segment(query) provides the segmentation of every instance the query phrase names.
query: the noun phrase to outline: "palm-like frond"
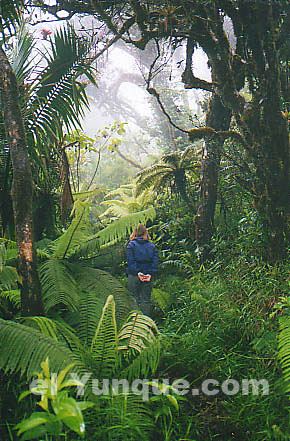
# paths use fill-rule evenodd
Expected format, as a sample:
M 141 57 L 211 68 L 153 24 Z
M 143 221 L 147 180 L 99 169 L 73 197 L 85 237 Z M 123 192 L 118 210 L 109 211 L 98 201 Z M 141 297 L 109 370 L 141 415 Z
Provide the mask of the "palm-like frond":
M 57 326 L 54 320 L 51 319 L 47 317 L 42 317 L 37 316 L 33 317 L 24 317 L 20 319 L 21 323 L 32 328 L 37 330 L 37 331 L 41 332 L 42 335 L 49 337 L 54 340 L 58 342 L 58 333 Z
M 66 323 L 59 320 L 54 320 L 47 317 L 40 317 L 24 317 L 20 319 L 21 323 L 22 323 L 40 332 L 45 336 L 52 338 L 53 340 L 58 341 L 62 344 L 66 346 L 71 352 L 76 362 L 76 365 L 80 366 L 80 362 L 83 360 L 84 352 L 84 347 L 82 343 L 76 334 L 74 329 L 72 328 Z
M 97 364 L 97 376 L 99 379 L 106 378 L 110 378 L 111 375 L 116 366 L 117 354 L 117 328 L 115 316 L 115 304 L 113 296 L 109 296 L 103 309 L 99 323 L 91 345 L 91 352 L 93 357 Z
M 136 192 L 136 183 L 132 183 L 127 185 L 122 185 L 117 189 L 109 193 L 105 196 L 105 200 L 101 204 L 109 207 L 103 214 L 102 212 L 101 218 L 119 218 L 127 215 L 131 213 L 135 213 L 143 210 L 151 206 L 153 202 L 153 195 L 151 191 L 144 191 L 137 195 Z
M 63 304 L 70 310 L 77 310 L 78 308 L 79 298 L 76 283 L 68 269 L 65 262 L 57 259 L 49 259 L 40 266 L 40 275 L 43 291 L 43 300 L 46 312 L 48 311 L 57 305 Z
M 0 6 L 0 32 L 4 41 L 7 35 L 7 31 L 10 34 L 15 31 L 17 23 L 19 23 L 21 10 L 24 5 L 24 0 L 4 0 L 6 1 L 1 1 Z
M 35 41 L 32 36 L 29 32 L 25 25 L 25 23 L 21 23 L 17 33 L 17 38 L 11 54 L 11 65 L 13 69 L 17 79 L 19 85 L 21 86 L 25 79 L 26 79 L 30 76 L 32 69 L 32 51 L 35 45 Z
M 39 144 L 49 140 L 53 144 L 63 134 L 62 129 L 64 125 L 67 129 L 80 127 L 80 118 L 83 114 L 84 107 L 88 107 L 88 100 L 85 91 L 85 85 L 78 79 L 81 75 L 87 77 L 91 82 L 95 82 L 92 72 L 92 68 L 87 60 L 90 47 L 90 42 L 83 38 L 78 37 L 71 27 L 67 27 L 56 31 L 54 34 L 54 38 L 50 40 L 50 49 L 46 55 L 47 66 L 33 84 L 30 90 L 30 98 L 27 104 L 27 110 L 26 117 L 28 130 L 33 136 L 35 142 Z
M 278 348 L 279 350 L 278 355 L 282 368 L 285 385 L 285 392 L 288 393 L 290 392 L 290 315 L 285 316 L 280 318 L 280 328 Z
M 194 162 L 197 162 L 197 154 L 195 148 L 189 147 L 184 151 L 175 152 L 162 156 L 159 162 L 143 170 L 137 174 L 136 185 L 137 183 L 137 190 L 136 194 L 138 195 L 147 189 L 151 188 L 155 190 L 166 190 L 170 187 L 175 189 L 188 204 L 189 202 L 186 191 L 186 173 L 194 171 Z
M 21 375 L 25 374 L 30 377 L 40 369 L 40 363 L 48 356 L 51 368 L 56 372 L 62 369 L 69 363 L 74 362 L 72 354 L 66 347 L 55 340 L 44 335 L 40 332 L 22 324 L 0 319 L 0 365 L 4 372 L 11 373 L 19 372 Z

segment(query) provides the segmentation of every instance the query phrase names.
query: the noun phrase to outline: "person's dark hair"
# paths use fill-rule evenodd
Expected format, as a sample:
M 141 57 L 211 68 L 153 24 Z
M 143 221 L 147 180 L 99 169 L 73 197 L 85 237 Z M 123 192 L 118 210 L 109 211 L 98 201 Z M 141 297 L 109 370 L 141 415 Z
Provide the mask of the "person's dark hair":
M 150 240 L 150 237 L 147 228 L 142 224 L 140 224 L 136 227 L 138 228 L 135 228 L 130 236 L 130 240 L 133 240 L 137 238 L 137 237 L 141 237 L 145 240 Z

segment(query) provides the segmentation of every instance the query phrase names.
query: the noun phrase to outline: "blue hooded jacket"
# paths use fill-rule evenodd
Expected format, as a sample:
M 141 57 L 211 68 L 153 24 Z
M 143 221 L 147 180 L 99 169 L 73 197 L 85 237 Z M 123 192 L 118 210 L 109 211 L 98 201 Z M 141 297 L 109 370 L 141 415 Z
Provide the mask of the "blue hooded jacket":
M 158 252 L 156 247 L 151 241 L 145 240 L 141 237 L 137 237 L 136 239 L 130 241 L 127 246 L 127 263 L 128 261 L 127 273 L 133 275 L 137 275 L 139 271 L 145 274 L 156 275 L 158 268 Z

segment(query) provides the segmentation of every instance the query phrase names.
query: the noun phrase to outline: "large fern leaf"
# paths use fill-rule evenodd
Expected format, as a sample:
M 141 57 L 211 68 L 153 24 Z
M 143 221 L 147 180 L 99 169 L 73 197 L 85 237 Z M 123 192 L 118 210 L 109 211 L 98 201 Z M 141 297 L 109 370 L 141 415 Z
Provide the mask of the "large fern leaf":
M 36 372 L 40 370 L 40 364 L 47 356 L 50 361 L 50 365 L 55 373 L 74 361 L 72 354 L 66 347 L 50 337 L 45 336 L 40 332 L 22 324 L 0 319 L 0 367 L 4 372 L 11 373 L 19 372 L 21 375 L 26 374 L 29 378 Z
M 117 355 L 117 328 L 115 314 L 115 304 L 113 296 L 109 296 L 103 309 L 101 317 L 94 337 L 92 341 L 91 350 L 92 355 L 96 363 L 96 374 L 98 379 L 109 378 L 116 367 Z
M 19 277 L 15 268 L 10 266 L 3 266 L 0 270 L 0 283 L 1 289 L 5 290 L 9 290 L 14 287 L 16 287 L 16 283 L 19 279 Z
M 149 373 L 155 372 L 159 362 L 160 354 L 160 344 L 157 326 L 152 319 L 140 313 L 132 312 L 118 334 L 118 349 L 123 361 L 121 364 L 127 363 L 127 367 L 124 369 L 123 373 L 125 377 L 130 379 L 137 378 L 142 375 L 146 376 Z
M 80 291 L 89 293 L 89 296 L 95 296 L 96 301 L 92 303 L 92 309 L 88 312 L 88 316 L 87 320 L 91 321 L 94 323 L 100 319 L 102 309 L 99 309 L 99 306 L 103 307 L 109 295 L 113 295 L 116 306 L 116 317 L 117 323 L 122 323 L 126 318 L 135 305 L 134 300 L 129 293 L 118 280 L 109 273 L 103 270 L 86 267 L 78 264 L 69 264 L 69 267 L 74 276 Z
M 21 303 L 20 290 L 16 289 L 18 290 L 12 290 L 0 291 L 0 300 L 4 300 L 9 301 L 12 305 L 18 309 L 20 309 Z
M 77 200 L 74 204 L 72 215 L 75 215 L 70 225 L 66 231 L 50 245 L 53 251 L 53 257 L 59 258 L 63 259 L 75 253 L 81 243 L 86 241 L 88 237 L 89 233 L 88 221 L 89 209 L 89 205 L 87 201 L 83 202 L 84 201 Z
M 94 337 L 98 323 L 102 313 L 102 309 L 104 305 L 103 296 L 97 296 L 95 292 L 89 291 L 82 291 L 80 295 L 80 303 L 79 307 L 80 317 L 78 329 L 78 333 L 79 337 L 82 341 L 85 346 L 90 346 Z
M 58 319 L 54 320 L 46 317 L 37 317 L 27 317 L 21 318 L 21 322 L 27 326 L 31 327 L 42 333 L 43 335 L 51 338 L 63 344 L 71 351 L 76 362 L 76 366 L 80 368 L 85 364 L 85 349 L 82 343 L 76 334 L 74 329 L 72 328 L 66 323 Z
M 40 275 L 43 291 L 43 300 L 46 312 L 48 311 L 57 305 L 63 304 L 70 310 L 78 310 L 79 298 L 76 283 L 64 261 L 56 259 L 50 259 L 41 265 L 40 270 Z

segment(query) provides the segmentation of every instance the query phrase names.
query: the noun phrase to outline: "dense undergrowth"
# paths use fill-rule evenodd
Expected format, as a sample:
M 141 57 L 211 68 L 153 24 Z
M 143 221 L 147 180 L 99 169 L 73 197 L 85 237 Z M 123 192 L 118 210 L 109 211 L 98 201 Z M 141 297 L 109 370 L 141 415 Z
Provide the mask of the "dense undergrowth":
M 172 378 L 186 378 L 190 383 L 192 388 L 200 388 L 203 381 L 209 379 L 217 380 L 220 384 L 227 379 L 236 379 L 240 385 L 243 379 L 266 379 L 269 384 L 269 395 L 243 395 L 241 391 L 231 396 L 226 395 L 221 392 L 213 396 L 200 395 L 194 396 L 187 395 L 182 411 L 175 421 L 176 430 L 181 437 L 180 427 L 191 426 L 190 432 L 194 439 L 203 441 L 216 440 L 264 441 L 289 439 L 289 401 L 283 392 L 281 381 L 281 371 L 277 361 L 277 316 L 270 314 L 279 297 L 288 294 L 286 266 L 268 266 L 264 264 L 251 264 L 240 261 L 223 268 L 199 269 L 189 278 L 173 275 L 165 277 L 161 282 L 162 288 L 169 293 L 172 304 L 163 320 L 161 327 L 164 337 L 164 350 L 160 370 L 162 376 Z

